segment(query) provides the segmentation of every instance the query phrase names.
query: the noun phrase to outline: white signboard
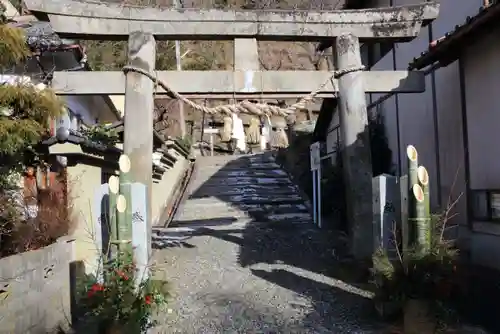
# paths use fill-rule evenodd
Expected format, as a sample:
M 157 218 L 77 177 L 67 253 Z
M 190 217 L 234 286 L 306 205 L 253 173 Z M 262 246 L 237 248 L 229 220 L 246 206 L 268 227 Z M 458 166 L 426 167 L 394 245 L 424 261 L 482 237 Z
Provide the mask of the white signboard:
M 219 129 L 215 128 L 204 128 L 204 133 L 207 134 L 215 134 L 219 133 Z
M 316 142 L 310 145 L 310 165 L 311 171 L 319 170 L 321 162 L 320 157 L 320 142 Z
M 132 227 L 132 243 L 134 255 L 137 265 L 136 285 L 140 284 L 143 280 L 147 279 L 149 275 L 148 267 L 149 257 L 148 255 L 149 245 L 147 223 L 147 204 L 146 195 L 147 189 L 145 185 L 140 183 L 134 183 L 131 185 Z
M 382 174 L 372 179 L 373 203 L 373 214 L 374 250 L 381 248 L 387 251 L 391 259 L 396 259 L 397 255 L 395 239 L 394 233 L 401 228 L 401 217 L 400 194 L 397 177 L 385 174 Z

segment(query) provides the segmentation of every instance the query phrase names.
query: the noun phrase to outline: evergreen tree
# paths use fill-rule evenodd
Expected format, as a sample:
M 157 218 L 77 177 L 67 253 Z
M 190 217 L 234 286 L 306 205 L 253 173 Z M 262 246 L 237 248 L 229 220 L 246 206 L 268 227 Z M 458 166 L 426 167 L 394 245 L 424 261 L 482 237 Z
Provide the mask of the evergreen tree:
M 5 83 L 3 79 L 0 83 L 0 192 L 15 185 L 16 179 L 8 177 L 23 169 L 36 155 L 33 147 L 46 135 L 50 119 L 59 116 L 63 110 L 63 103 L 51 89 L 39 89 L 31 83 L 26 83 L 19 80 L 13 83 Z M 0 75 L 7 73 L 12 73 L 12 69 L 28 60 L 31 56 L 31 52 L 27 46 L 23 30 L 9 25 L 4 6 L 0 3 Z

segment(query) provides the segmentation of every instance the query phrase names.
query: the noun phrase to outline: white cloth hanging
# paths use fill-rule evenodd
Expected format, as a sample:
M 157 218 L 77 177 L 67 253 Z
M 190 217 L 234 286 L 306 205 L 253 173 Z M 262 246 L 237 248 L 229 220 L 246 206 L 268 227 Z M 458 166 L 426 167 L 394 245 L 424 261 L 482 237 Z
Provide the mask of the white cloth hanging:
M 243 122 L 242 120 L 237 114 L 233 113 L 232 116 L 232 139 L 236 139 L 236 148 L 237 148 L 242 152 L 246 152 L 246 144 L 244 128 Z
M 261 139 L 260 137 L 261 150 L 266 150 L 268 146 L 268 142 L 269 144 L 271 139 L 272 126 L 271 121 L 269 116 L 265 116 L 264 119 L 264 126 L 263 124 Z

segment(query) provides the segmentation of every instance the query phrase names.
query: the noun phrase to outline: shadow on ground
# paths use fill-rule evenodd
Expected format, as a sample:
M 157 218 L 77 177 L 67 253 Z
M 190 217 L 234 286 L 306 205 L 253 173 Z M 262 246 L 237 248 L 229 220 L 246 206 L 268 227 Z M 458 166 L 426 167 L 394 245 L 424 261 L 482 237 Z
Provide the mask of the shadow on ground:
M 312 309 L 309 305 L 302 318 L 300 328 L 307 328 L 307 323 L 324 328 L 324 332 L 345 333 L 353 333 L 353 328 L 368 334 L 378 324 L 368 290 L 367 277 L 365 271 L 358 271 L 350 264 L 341 260 L 344 252 L 345 242 L 340 233 L 332 230 L 319 230 L 315 226 L 285 221 L 275 222 L 265 221 L 266 212 L 247 210 L 248 202 L 243 201 L 237 196 L 218 196 L 217 192 L 210 189 L 220 180 L 227 186 L 238 183 L 236 176 L 233 183 L 226 178 L 231 172 L 248 163 L 248 158 L 242 157 L 229 162 L 192 193 L 190 198 L 215 197 L 248 214 L 248 222 L 237 229 L 223 227 L 233 223 L 231 218 L 212 219 L 183 222 L 182 227 L 190 227 L 194 230 L 179 232 L 178 237 L 210 236 L 239 246 L 238 262 L 241 267 L 250 269 L 253 276 L 267 281 L 305 297 L 311 301 Z M 285 200 L 278 202 L 269 201 L 261 204 L 272 210 L 273 205 L 298 203 L 293 199 L 289 202 Z M 272 330 L 265 333 L 293 332 L 294 324 L 278 329 L 271 326 Z M 250 306 L 250 313 L 254 312 Z
M 161 249 L 173 247 L 178 247 L 191 248 L 196 247 L 186 241 L 194 234 L 192 233 L 181 232 L 179 233 L 159 230 L 155 232 L 152 236 L 152 249 Z M 194 229 L 201 228 L 229 225 L 235 222 L 237 220 L 234 218 L 222 218 L 220 219 L 215 219 L 195 220 L 183 223 L 183 226 Z

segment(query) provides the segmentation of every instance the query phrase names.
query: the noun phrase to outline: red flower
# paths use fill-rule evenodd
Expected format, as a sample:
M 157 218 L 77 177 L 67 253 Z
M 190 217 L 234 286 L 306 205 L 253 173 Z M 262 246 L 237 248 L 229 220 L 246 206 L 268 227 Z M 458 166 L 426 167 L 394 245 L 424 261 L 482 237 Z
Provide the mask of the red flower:
M 126 280 L 130 279 L 129 278 L 123 271 L 117 270 L 116 271 L 117 275 L 123 279 Z
M 104 286 L 101 284 L 96 283 L 92 285 L 90 290 L 89 290 L 87 294 L 89 298 L 93 296 L 96 292 L 105 290 L 104 289 Z
M 151 303 L 151 297 L 150 295 L 146 295 L 145 298 L 145 304 L 150 305 Z

